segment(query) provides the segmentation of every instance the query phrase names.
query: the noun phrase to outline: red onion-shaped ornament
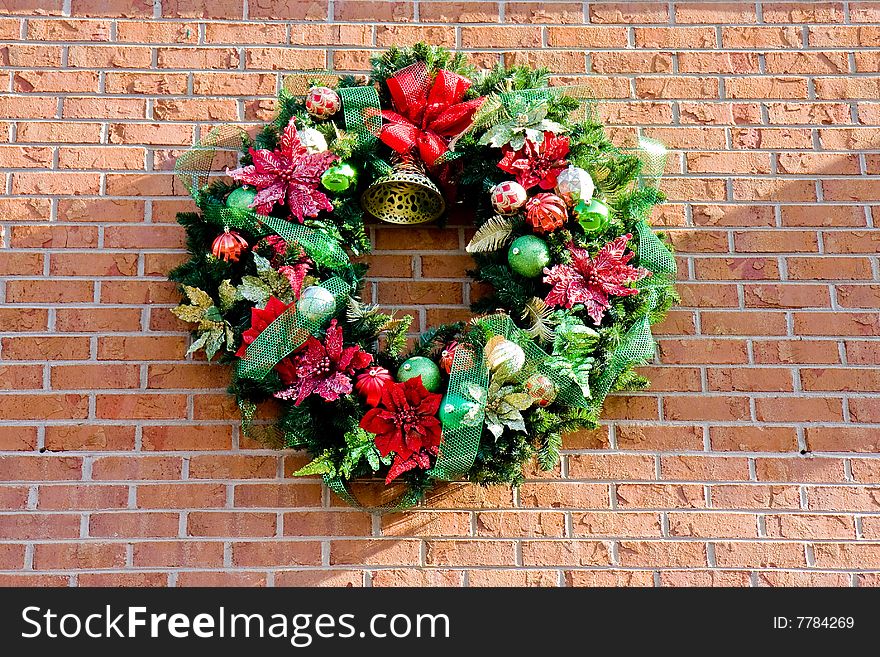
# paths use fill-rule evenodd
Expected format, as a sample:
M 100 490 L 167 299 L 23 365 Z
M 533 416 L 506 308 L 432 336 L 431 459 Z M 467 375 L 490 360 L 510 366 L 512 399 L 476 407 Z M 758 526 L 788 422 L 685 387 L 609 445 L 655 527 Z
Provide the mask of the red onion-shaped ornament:
M 213 241 L 212 248 L 213 255 L 228 262 L 237 262 L 242 252 L 248 248 L 248 244 L 242 236 L 226 227 L 223 232 Z
M 333 115 L 338 112 L 341 107 L 341 101 L 339 96 L 336 91 L 328 87 L 320 86 L 310 88 L 305 100 L 305 107 L 308 113 L 316 118 L 323 119 Z
M 568 219 L 567 205 L 564 200 L 555 194 L 547 193 L 540 193 L 529 199 L 526 205 L 527 220 L 535 232 L 541 234 L 549 233 L 564 226 Z
M 444 347 L 439 362 L 440 368 L 444 370 L 448 374 L 450 374 L 455 354 L 455 350 L 457 346 L 457 342 L 453 341 Z
M 355 384 L 355 388 L 359 394 L 365 397 L 366 402 L 369 406 L 376 407 L 380 402 L 384 388 L 390 383 L 395 383 L 394 378 L 387 369 L 378 366 L 374 366 L 369 368 L 357 377 Z

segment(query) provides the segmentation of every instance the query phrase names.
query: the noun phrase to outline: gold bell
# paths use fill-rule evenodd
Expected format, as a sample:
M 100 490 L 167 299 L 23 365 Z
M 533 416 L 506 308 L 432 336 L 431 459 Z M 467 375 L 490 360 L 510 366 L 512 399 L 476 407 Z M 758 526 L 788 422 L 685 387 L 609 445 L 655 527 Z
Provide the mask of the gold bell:
M 395 164 L 391 172 L 375 180 L 361 197 L 361 204 L 364 210 L 381 221 L 398 224 L 417 224 L 432 221 L 440 217 L 446 206 L 445 201 L 437 185 L 427 176 L 419 165 L 409 159 Z

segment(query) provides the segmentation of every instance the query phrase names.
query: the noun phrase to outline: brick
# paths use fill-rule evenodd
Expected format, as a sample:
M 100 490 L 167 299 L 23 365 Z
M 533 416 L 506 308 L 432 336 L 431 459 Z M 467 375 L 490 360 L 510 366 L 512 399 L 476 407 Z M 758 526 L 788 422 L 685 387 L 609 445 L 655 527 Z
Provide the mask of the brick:
M 662 456 L 660 469 L 663 480 L 690 481 L 712 481 L 749 480 L 749 475 L 748 461 L 744 458 L 719 456 L 685 456 Z
M 72 394 L 32 394 L 28 395 L 4 395 L 4 404 L 0 412 L 0 419 L 8 420 L 49 419 L 85 419 L 88 415 L 88 399 L 84 395 Z
M 685 508 L 705 508 L 705 497 L 702 486 L 686 484 L 621 484 L 616 486 L 616 499 L 618 508 L 648 509 Z
M 48 450 L 56 451 L 75 450 L 92 451 L 111 450 L 115 451 L 133 449 L 135 441 L 135 434 L 134 427 L 84 423 L 73 425 L 55 425 L 47 426 L 45 430 L 45 445 Z
M 128 488 L 124 486 L 90 485 L 54 485 L 40 487 L 38 497 L 38 508 L 42 510 L 75 510 L 124 509 L 128 504 Z
M 699 398 L 691 396 L 682 396 L 664 399 L 664 418 L 671 420 L 707 420 L 730 421 L 745 420 L 749 419 L 748 400 L 742 397 L 718 396 Z M 700 404 L 695 404 L 696 399 L 700 399 Z
M 358 564 L 367 565 L 403 565 L 419 565 L 419 541 L 413 540 L 387 539 L 359 539 L 355 540 L 335 540 L 330 543 L 330 565 Z
M 489 47 L 512 48 L 534 48 L 541 46 L 541 30 L 538 26 L 518 27 L 475 27 L 465 26 L 460 29 L 462 46 L 469 48 Z
M 101 365 L 77 365 L 55 366 L 51 368 L 50 382 L 53 388 L 61 390 L 86 389 L 103 389 L 110 388 L 114 389 L 135 388 L 139 387 L 140 369 L 138 365 L 116 365 L 105 364 Z
M 227 496 L 225 486 L 221 484 L 207 484 L 173 483 L 138 485 L 136 493 L 137 507 L 145 509 L 172 509 L 184 506 L 190 508 L 202 508 L 221 507 L 225 506 Z
M 92 468 L 92 477 L 96 480 L 115 480 L 119 481 L 136 480 L 179 479 L 182 472 L 182 460 L 178 457 L 136 456 L 103 456 L 95 459 Z
M 406 511 L 407 512 L 385 514 L 380 518 L 381 532 L 382 536 L 469 536 L 471 532 L 470 514 L 465 512 Z M 496 523 L 486 523 L 498 529 L 503 529 L 503 525 Z M 496 513 L 493 517 L 498 518 L 507 517 Z M 489 532 L 482 535 L 494 535 Z
M 275 571 L 275 586 L 323 586 L 346 587 L 363 587 L 364 572 L 356 570 L 313 570 L 289 570 Z M 383 571 L 376 571 L 373 581 L 374 586 L 381 585 L 376 582 L 375 576 L 387 573 L 391 576 L 402 571 Z M 420 574 L 426 571 L 416 571 Z M 425 579 L 430 579 L 429 574 Z
M 250 456 L 240 455 L 218 456 L 199 456 L 191 457 L 190 464 L 190 477 L 196 479 L 239 479 L 262 478 L 274 478 L 277 471 L 277 456 Z
M 426 545 L 426 552 L 425 561 L 426 565 L 443 565 L 452 563 L 468 566 L 498 566 L 513 565 L 515 561 L 514 543 L 510 541 L 492 540 L 427 540 Z M 527 561 L 524 551 L 524 562 Z
M 702 428 L 693 426 L 658 427 L 647 425 L 619 425 L 617 429 L 617 444 L 620 449 L 651 450 L 699 449 L 702 445 Z
M 767 515 L 765 519 L 768 536 L 775 538 L 796 539 L 855 539 L 855 527 L 853 517 L 840 515 L 795 514 Z
M 73 514 L 1 514 L 0 519 L 0 539 L 25 540 L 30 541 L 44 539 L 58 540 L 68 538 L 76 538 L 80 536 L 80 516 Z
M 18 337 L 2 339 L 3 351 L 3 356 L 10 360 L 82 360 L 89 357 L 89 338 L 38 336 L 40 337 L 18 336 Z
M 765 426 L 719 426 L 710 428 L 710 441 L 713 449 L 723 451 L 776 451 L 781 452 L 797 450 L 797 439 L 795 427 Z
M 834 427 L 817 427 L 805 428 L 807 445 L 810 450 L 820 452 L 835 451 L 876 452 L 880 446 L 880 427 L 854 427 L 850 428 Z
M 40 41 L 88 41 L 110 41 L 110 21 L 102 20 L 89 20 L 67 19 L 56 20 L 30 19 L 28 23 L 27 35 L 29 39 Z
M 145 512 L 141 511 L 137 513 L 94 513 L 89 516 L 89 536 L 115 538 L 155 538 L 177 536 L 179 522 L 178 513 L 156 512 Z
M 775 508 L 788 509 L 798 509 L 800 505 L 800 496 L 798 487 L 794 485 L 712 485 L 710 493 L 711 504 L 713 509 L 771 509 Z
M 192 536 L 227 537 L 238 537 L 242 536 L 265 537 L 276 535 L 277 521 L 276 514 L 260 512 L 233 512 L 195 511 L 188 514 L 187 521 L 187 533 Z
M 526 483 L 520 487 L 520 504 L 525 507 L 548 508 L 608 508 L 609 500 L 608 486 L 597 484 L 571 483 L 556 483 L 552 484 L 538 483 Z
M 59 544 L 48 543 L 35 545 L 33 561 L 35 569 L 48 570 L 66 569 L 72 564 L 76 564 L 77 568 L 90 569 L 121 568 L 125 566 L 125 545 L 108 543 L 81 543 L 77 544 L 65 543 Z
M 803 398 L 773 397 L 756 399 L 756 419 L 763 422 L 797 421 L 804 422 L 843 422 L 843 417 L 842 403 L 840 399 L 826 398 Z
M 845 369 L 810 368 L 801 370 L 801 377 L 803 389 L 809 391 L 833 391 L 876 392 L 880 387 L 880 370 L 864 369 L 856 371 Z
M 659 513 L 631 512 L 612 511 L 614 512 L 592 512 L 581 514 L 573 514 L 572 521 L 573 537 L 598 537 L 655 538 L 660 537 L 662 530 Z
M 154 542 L 147 541 L 135 543 L 133 547 L 132 563 L 134 567 L 143 568 L 170 568 L 182 566 L 193 568 L 200 568 L 222 567 L 224 563 L 224 545 L 220 542 L 194 541 L 168 541 Z
M 795 543 L 787 543 L 769 542 L 763 543 L 751 542 L 734 543 L 716 542 L 715 547 L 716 563 L 722 567 L 735 567 L 788 568 L 802 567 L 806 565 L 803 545 Z
M 551 566 L 605 566 L 610 565 L 610 552 L 607 544 L 601 541 L 579 540 L 558 541 L 554 540 L 529 540 L 522 542 L 522 553 L 523 565 L 544 567 Z
M 696 567 L 707 565 L 705 544 L 694 542 L 621 541 L 618 545 L 618 558 L 621 566 L 658 566 L 673 563 L 679 566 Z

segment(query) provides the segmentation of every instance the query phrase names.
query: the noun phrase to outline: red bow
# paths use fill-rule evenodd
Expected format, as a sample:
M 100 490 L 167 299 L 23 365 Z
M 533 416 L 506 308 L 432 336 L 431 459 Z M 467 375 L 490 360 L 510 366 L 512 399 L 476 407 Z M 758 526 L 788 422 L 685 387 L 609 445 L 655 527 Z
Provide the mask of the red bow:
M 396 111 L 385 110 L 381 112 L 384 121 L 379 138 L 397 153 L 408 153 L 417 149 L 420 157 L 429 167 L 434 166 L 438 159 L 448 151 L 449 140 L 465 131 L 471 124 L 473 115 L 486 98 L 482 97 L 461 102 L 472 82 L 466 78 L 447 70 L 438 71 L 432 83 L 424 62 L 418 62 L 403 69 L 386 82 Z

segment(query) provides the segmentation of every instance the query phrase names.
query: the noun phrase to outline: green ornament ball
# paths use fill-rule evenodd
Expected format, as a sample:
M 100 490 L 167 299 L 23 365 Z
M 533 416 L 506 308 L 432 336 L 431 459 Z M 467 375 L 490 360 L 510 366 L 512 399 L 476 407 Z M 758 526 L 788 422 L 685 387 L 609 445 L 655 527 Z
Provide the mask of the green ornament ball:
M 298 301 L 296 307 L 299 314 L 305 319 L 310 322 L 321 324 L 330 318 L 334 313 L 336 309 L 336 300 L 332 293 L 324 287 L 313 285 L 303 290 Z
M 587 232 L 592 232 L 604 228 L 608 223 L 610 219 L 610 209 L 608 205 L 603 202 L 596 199 L 593 199 L 588 202 L 580 201 L 575 208 L 575 213 L 582 228 Z
M 540 275 L 545 267 L 550 263 L 550 252 L 547 243 L 540 238 L 530 235 L 526 235 L 515 239 L 508 251 L 508 263 L 514 272 L 528 278 L 532 278 Z
M 442 399 L 439 411 L 439 418 L 444 428 L 451 430 L 456 429 L 462 425 L 466 416 L 474 409 L 475 403 L 458 395 L 452 394 L 447 394 Z
M 246 187 L 238 187 L 229 194 L 226 199 L 226 206 L 230 208 L 250 209 L 250 205 L 253 201 L 257 194 L 257 191 L 252 188 Z
M 408 359 L 402 364 L 397 373 L 397 382 L 403 382 L 421 375 L 422 383 L 429 392 L 436 392 L 440 390 L 441 386 L 441 376 L 439 368 L 433 361 L 426 357 L 417 356 Z
M 357 170 L 348 163 L 341 163 L 328 168 L 321 177 L 321 184 L 328 190 L 332 192 L 339 193 L 346 191 L 356 183 L 357 177 Z

